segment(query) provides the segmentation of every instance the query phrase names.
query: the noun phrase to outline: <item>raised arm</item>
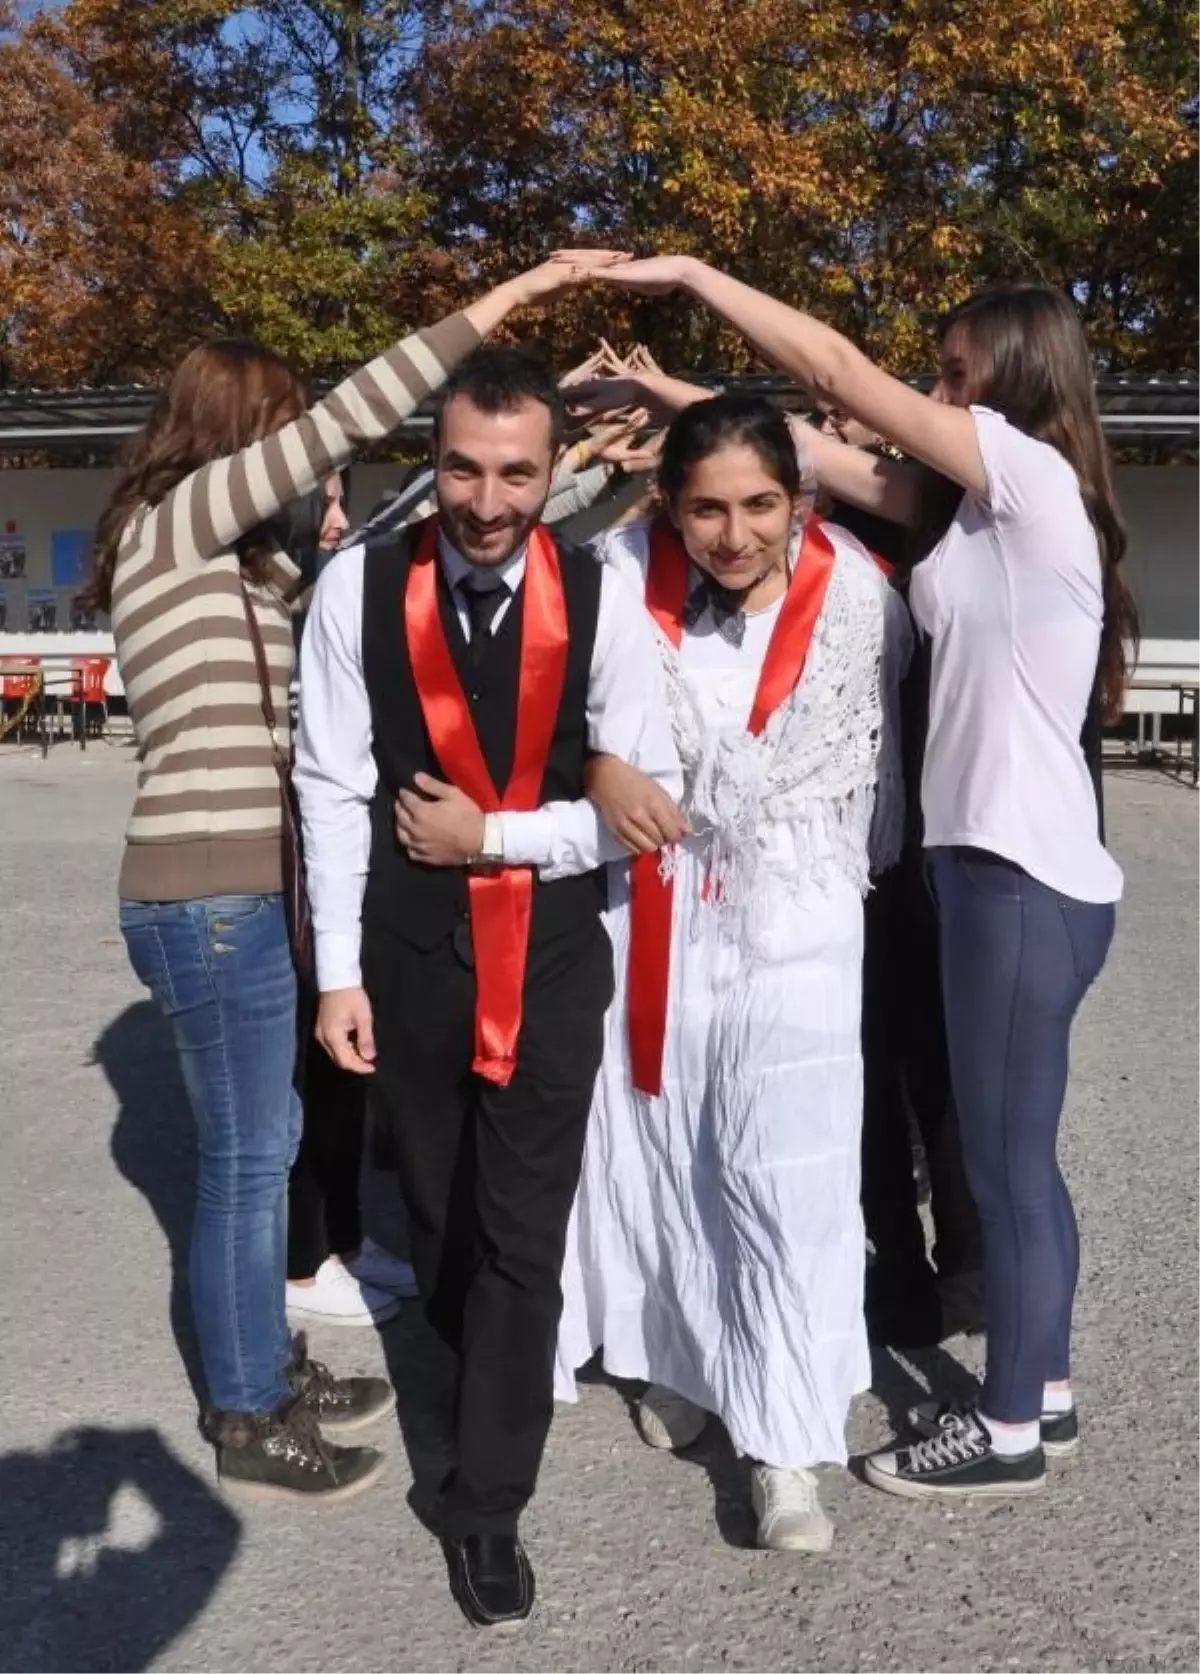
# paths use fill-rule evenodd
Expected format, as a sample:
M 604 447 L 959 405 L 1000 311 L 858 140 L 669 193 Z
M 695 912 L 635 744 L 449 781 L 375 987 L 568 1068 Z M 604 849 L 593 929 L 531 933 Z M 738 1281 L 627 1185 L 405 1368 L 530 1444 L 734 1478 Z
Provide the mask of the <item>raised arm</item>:
M 515 309 L 545 299 L 579 281 L 583 268 L 568 261 L 547 263 L 504 283 L 462 311 L 410 335 L 354 373 L 298 419 L 239 452 L 203 466 L 173 487 L 150 515 L 155 519 L 154 544 L 157 559 L 185 566 L 209 560 L 346 464 L 357 450 L 388 435 L 444 382 L 450 371 Z
M 820 483 L 835 497 L 901 524 L 914 525 L 919 521 L 920 507 L 917 470 L 900 462 L 881 459 L 844 445 L 797 418 L 793 420 L 795 432 Z M 600 413 L 636 403 L 642 405 L 666 422 L 691 404 L 711 398 L 714 390 L 657 372 L 639 372 L 618 377 L 590 379 L 569 392 L 572 406 L 578 410 Z
M 669 257 L 597 266 L 592 277 L 623 289 L 652 294 L 683 288 L 735 327 L 768 361 L 789 373 L 831 405 L 855 417 L 908 454 L 925 462 L 981 498 L 986 498 L 987 483 L 971 412 L 930 399 L 879 368 L 844 336 L 818 320 L 690 257 Z

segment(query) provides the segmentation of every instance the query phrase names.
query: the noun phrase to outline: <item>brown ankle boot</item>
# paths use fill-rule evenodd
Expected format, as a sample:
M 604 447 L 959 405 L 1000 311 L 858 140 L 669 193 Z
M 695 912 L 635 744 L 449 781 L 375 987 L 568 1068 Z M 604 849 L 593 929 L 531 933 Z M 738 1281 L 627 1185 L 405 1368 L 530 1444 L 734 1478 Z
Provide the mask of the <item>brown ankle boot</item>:
M 313 1503 L 352 1498 L 366 1489 L 383 1472 L 384 1456 L 375 1448 L 337 1446 L 321 1438 L 317 1415 L 302 1395 L 292 1395 L 272 1413 L 208 1412 L 203 1423 L 204 1434 L 216 1446 L 219 1482 L 229 1494 L 246 1498 L 301 1501 Z

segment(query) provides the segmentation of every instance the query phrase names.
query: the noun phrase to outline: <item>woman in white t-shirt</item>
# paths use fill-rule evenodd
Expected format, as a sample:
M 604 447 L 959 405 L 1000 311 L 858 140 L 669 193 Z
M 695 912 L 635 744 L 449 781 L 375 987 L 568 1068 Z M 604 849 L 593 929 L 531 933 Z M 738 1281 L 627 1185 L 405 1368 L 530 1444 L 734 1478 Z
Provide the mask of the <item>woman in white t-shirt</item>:
M 913 574 L 909 597 L 919 626 L 932 640 L 931 714 L 922 788 L 926 850 L 938 907 L 947 1038 L 965 1162 L 983 1229 L 988 1346 L 986 1377 L 977 1403 L 917 1408 L 912 1417 L 920 1438 L 867 1460 L 868 1480 L 906 1497 L 1027 1494 L 1045 1483 L 1045 1454 L 1072 1450 L 1079 1438 L 1069 1379 L 1071 1314 L 1078 1266 L 1078 1231 L 1056 1154 L 1073 1017 L 1108 953 L 1123 876 L 1101 841 L 1096 796 L 1079 740 L 1091 696 L 1098 692 L 1106 719 L 1118 713 L 1137 616 L 1118 572 L 1125 548 L 1084 335 L 1067 297 L 1047 287 L 1017 286 L 982 294 L 952 312 L 943 324 L 941 377 L 931 399 L 883 371 L 836 331 L 688 257 L 661 257 L 611 267 L 596 279 L 646 294 L 683 287 L 734 325 L 767 357 L 821 397 L 964 488 L 948 534 Z M 814 434 L 811 455 L 825 486 L 837 497 L 902 523 L 919 522 L 919 472 L 911 466 L 862 454 Z

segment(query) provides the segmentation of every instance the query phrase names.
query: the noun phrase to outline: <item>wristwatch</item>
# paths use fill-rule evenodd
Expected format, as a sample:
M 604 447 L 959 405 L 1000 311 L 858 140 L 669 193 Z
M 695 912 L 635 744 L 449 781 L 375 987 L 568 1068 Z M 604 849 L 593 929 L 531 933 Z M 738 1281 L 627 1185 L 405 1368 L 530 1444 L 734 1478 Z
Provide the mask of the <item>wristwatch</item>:
M 468 863 L 472 870 L 496 870 L 504 865 L 503 828 L 499 813 L 485 813 L 483 821 L 483 832 L 479 850 Z

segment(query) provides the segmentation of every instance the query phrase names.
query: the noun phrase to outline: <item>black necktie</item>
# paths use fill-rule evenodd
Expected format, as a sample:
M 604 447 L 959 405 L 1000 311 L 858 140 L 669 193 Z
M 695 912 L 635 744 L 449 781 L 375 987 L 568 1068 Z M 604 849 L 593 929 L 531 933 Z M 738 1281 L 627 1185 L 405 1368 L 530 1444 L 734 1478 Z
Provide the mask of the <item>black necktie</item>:
M 711 609 L 715 628 L 719 635 L 733 646 L 740 648 L 744 641 L 746 629 L 745 613 L 741 608 L 743 593 L 723 587 L 705 573 L 690 595 L 684 613 L 684 626 L 688 629 L 694 628 L 706 609 Z
M 492 621 L 509 593 L 502 582 L 496 585 L 482 584 L 475 576 L 467 576 L 458 586 L 467 608 L 470 624 L 468 655 L 471 666 L 479 666 L 485 656 L 491 636 Z

